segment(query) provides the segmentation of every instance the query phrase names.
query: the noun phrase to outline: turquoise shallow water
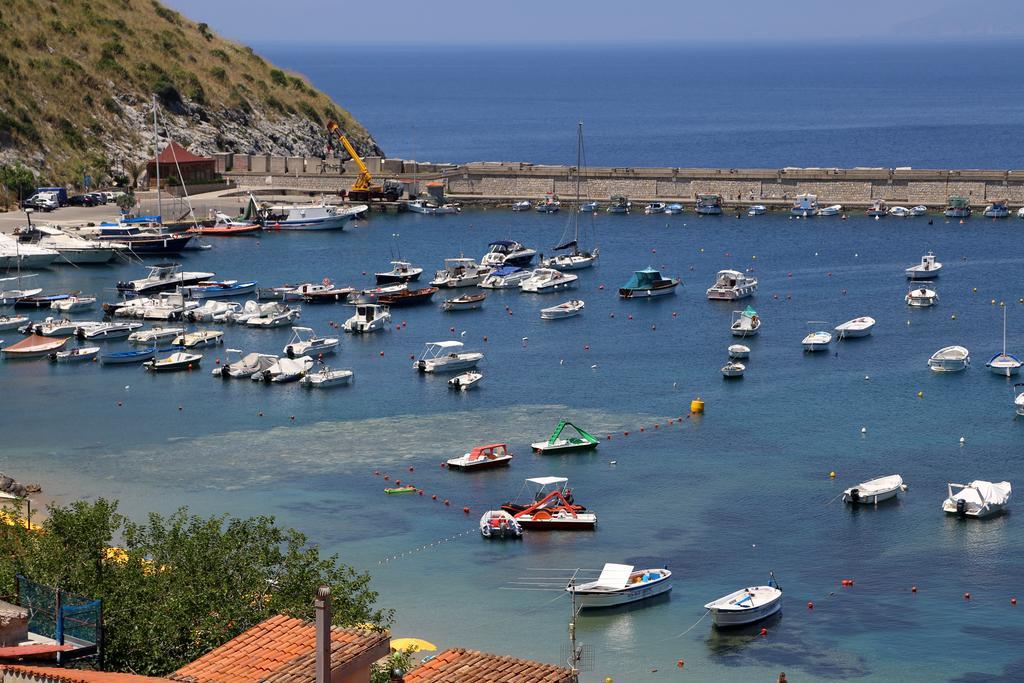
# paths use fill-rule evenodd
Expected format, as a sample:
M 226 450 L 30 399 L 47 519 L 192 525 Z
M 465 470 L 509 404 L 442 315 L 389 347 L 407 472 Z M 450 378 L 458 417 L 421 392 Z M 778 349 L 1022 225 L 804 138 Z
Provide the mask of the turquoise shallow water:
M 1011 383 L 987 373 L 983 362 L 1001 347 L 1000 299 L 1008 302 L 1010 351 L 1024 348 L 1024 263 L 1014 251 L 1021 222 L 836 219 L 597 216 L 601 264 L 579 275 L 585 315 L 556 323 L 539 321 L 538 309 L 570 297 L 494 292 L 480 311 L 444 314 L 434 306 L 394 312 L 406 327 L 362 338 L 345 337 L 334 364 L 355 369 L 355 385 L 329 392 L 215 380 L 207 373 L 219 351 L 207 350 L 202 372 L 153 377 L 136 368 L 58 367 L 42 362 L 0 363 L 0 414 L 5 415 L 0 470 L 41 483 L 57 498 L 116 496 L 131 516 L 188 505 L 198 513 L 272 514 L 373 576 L 381 605 L 397 609 L 396 634 L 559 662 L 570 607 L 558 591 L 510 590 L 565 579 L 572 568 L 598 569 L 605 561 L 671 566 L 676 582 L 671 596 L 647 607 L 581 618 L 578 634 L 594 661 L 584 680 L 770 680 L 782 669 L 794 680 L 1014 680 L 1020 671 L 1021 613 L 1008 602 L 1020 588 L 1024 536 L 1013 512 L 993 521 L 966 523 L 941 515 L 946 482 L 980 478 L 1020 483 L 1023 422 L 1014 419 Z M 491 239 L 513 237 L 544 251 L 558 241 L 567 217 L 477 210 L 451 217 L 377 216 L 344 234 L 284 234 L 228 239 L 184 258 L 187 267 L 270 284 L 329 276 L 342 283 L 362 284 L 387 263 L 396 239 L 405 255 L 432 271 L 446 256 L 482 254 Z M 474 532 L 478 513 L 517 495 L 524 477 L 568 475 L 578 499 L 600 515 L 595 533 L 532 533 L 520 543 L 486 543 Z M 744 380 L 722 381 L 732 306 L 704 300 L 717 269 L 753 267 L 761 285 L 752 303 L 764 319 Z M 720 635 L 701 617 L 705 601 L 764 579 L 774 569 L 786 593 L 784 613 L 761 639 L 756 630 Z M 448 391 L 442 378 L 416 376 L 409 365 L 424 342 L 455 337 L 486 353 L 484 385 L 465 395 Z M 809 319 L 839 322 L 868 313 L 879 320 L 872 338 L 835 344 L 836 354 L 805 355 L 799 345 Z M 595 454 L 543 458 L 528 453 L 528 443 L 545 436 L 563 415 L 607 439 Z M 138 265 L 109 268 L 56 268 L 35 278 L 48 289 L 72 288 L 109 297 L 114 281 L 141 274 Z M 897 504 L 853 510 L 833 500 L 847 485 L 896 471 L 911 485 Z M 930 311 L 906 308 L 904 270 L 932 248 L 946 265 L 937 283 L 941 302 Z M 519 456 L 507 471 L 466 475 L 438 468 L 440 461 L 492 440 L 507 440 Z M 620 302 L 613 290 L 648 263 L 685 280 L 677 295 L 654 301 Z M 925 367 L 930 353 L 954 342 L 970 347 L 975 367 L 957 375 L 937 376 Z M 226 330 L 227 345 L 276 353 L 288 340 L 288 330 Z M 449 509 L 427 497 L 386 497 L 379 470 L 453 502 Z M 322 331 L 347 316 L 345 307 L 304 307 L 302 321 Z M 707 414 L 673 425 L 697 394 L 707 401 Z

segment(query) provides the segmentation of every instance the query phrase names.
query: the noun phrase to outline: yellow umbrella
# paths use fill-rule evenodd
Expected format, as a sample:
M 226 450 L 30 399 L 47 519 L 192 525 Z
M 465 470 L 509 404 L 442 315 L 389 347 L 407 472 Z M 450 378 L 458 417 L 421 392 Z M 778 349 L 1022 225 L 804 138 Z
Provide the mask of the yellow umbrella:
M 391 640 L 390 645 L 393 650 L 400 651 L 411 649 L 414 651 L 437 651 L 437 646 L 425 640 L 416 638 L 401 638 Z

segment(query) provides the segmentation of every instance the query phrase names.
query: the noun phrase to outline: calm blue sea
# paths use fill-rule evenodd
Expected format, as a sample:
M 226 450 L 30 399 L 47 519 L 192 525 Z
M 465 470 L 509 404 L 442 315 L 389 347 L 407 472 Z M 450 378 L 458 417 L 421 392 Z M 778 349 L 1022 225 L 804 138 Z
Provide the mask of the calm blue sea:
M 949 519 L 939 510 L 947 481 L 986 479 L 1024 485 L 1021 450 L 1024 422 L 1014 418 L 1012 383 L 988 373 L 983 362 L 1001 349 L 1001 300 L 1008 306 L 1009 350 L 1024 353 L 1024 262 L 1017 252 L 1021 221 L 897 219 L 695 218 L 687 216 L 596 216 L 601 265 L 579 275 L 585 315 L 556 323 L 539 321 L 538 310 L 570 297 L 494 292 L 479 312 L 442 313 L 437 306 L 395 312 L 400 329 L 344 340 L 333 365 L 355 369 L 355 385 L 325 392 L 213 379 L 208 372 L 223 350 L 208 350 L 201 371 L 157 377 L 131 367 L 57 367 L 44 362 L 0 362 L 0 414 L 4 415 L 0 470 L 36 482 L 57 499 L 115 497 L 130 516 L 187 505 L 200 514 L 272 514 L 372 576 L 382 605 L 397 610 L 395 635 L 562 662 L 570 604 L 558 588 L 576 567 L 593 571 L 609 561 L 672 568 L 676 587 L 669 598 L 635 609 L 580 618 L 578 633 L 588 655 L 585 681 L 772 680 L 784 669 L 792 681 L 1014 681 L 1023 676 L 1024 607 L 1010 606 L 1024 572 L 1024 528 L 1014 513 L 984 523 Z M 338 49 L 268 51 L 273 60 L 304 72 L 352 109 L 391 154 L 436 160 L 511 159 L 571 161 L 575 120 L 586 119 L 591 163 L 642 165 L 884 165 L 1013 167 L 1023 105 L 1017 46 L 774 51 L 625 49 L 590 51 Z M 397 251 L 431 271 L 446 257 L 483 254 L 490 240 L 512 237 L 544 251 L 560 240 L 568 217 L 490 209 L 446 217 L 377 215 L 342 234 L 277 234 L 217 241 L 213 250 L 184 256 L 186 267 L 271 284 L 331 278 L 365 286 Z M 596 511 L 601 522 L 593 533 L 533 533 L 519 543 L 485 543 L 475 531 L 478 514 L 516 496 L 527 476 L 567 475 L 580 502 Z M 708 302 L 703 295 L 719 268 L 753 269 L 761 286 L 752 303 L 765 322 L 742 381 L 722 381 L 732 305 Z M 764 582 L 772 569 L 786 593 L 784 612 L 767 630 L 715 631 L 701 605 L 742 586 Z M 479 391 L 450 393 L 441 377 L 419 377 L 409 366 L 425 342 L 455 338 L 486 354 Z M 55 268 L 36 278 L 46 289 L 77 289 L 109 299 L 115 281 L 143 275 L 140 266 Z M 806 355 L 799 344 L 811 321 L 841 322 L 864 314 L 879 320 L 872 338 L 836 343 L 832 353 Z M 545 458 L 528 453 L 528 443 L 546 437 L 563 416 L 604 438 L 595 454 Z M 935 309 L 908 310 L 903 270 L 931 248 L 945 264 Z M 842 490 L 866 478 L 900 472 L 911 488 L 895 504 L 853 510 L 835 500 Z M 508 441 L 518 457 L 506 471 L 465 475 L 439 468 L 440 461 L 492 441 Z M 648 264 L 685 281 L 675 296 L 653 301 L 621 302 L 614 289 Z M 226 329 L 226 346 L 277 353 L 289 339 L 288 330 Z M 966 373 L 936 376 L 925 364 L 932 352 L 951 343 L 967 345 L 975 363 Z M 350 314 L 345 306 L 304 307 L 302 321 L 323 332 Z M 385 497 L 383 475 L 422 486 L 427 496 Z M 706 400 L 706 415 L 684 417 L 696 396 Z

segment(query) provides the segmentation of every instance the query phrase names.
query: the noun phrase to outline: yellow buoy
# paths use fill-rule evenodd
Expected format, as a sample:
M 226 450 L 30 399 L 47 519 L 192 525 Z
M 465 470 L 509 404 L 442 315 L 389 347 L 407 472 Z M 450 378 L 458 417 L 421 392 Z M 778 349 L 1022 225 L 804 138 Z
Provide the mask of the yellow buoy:
M 690 408 L 690 412 L 695 414 L 704 412 L 704 401 L 699 397 L 691 401 Z
M 830 471 L 829 476 L 830 479 L 832 479 L 836 478 L 836 472 L 834 471 Z
M 972 287 L 972 292 L 975 293 L 977 293 L 977 289 L 975 286 L 973 289 Z
M 923 398 L 923 391 L 918 391 L 917 394 L 918 398 Z

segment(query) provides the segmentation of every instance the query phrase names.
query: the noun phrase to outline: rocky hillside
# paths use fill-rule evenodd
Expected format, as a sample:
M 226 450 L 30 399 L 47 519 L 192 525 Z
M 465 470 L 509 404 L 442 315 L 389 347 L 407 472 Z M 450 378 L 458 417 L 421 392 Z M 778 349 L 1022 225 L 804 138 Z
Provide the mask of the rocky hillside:
M 381 154 L 370 134 L 344 110 L 298 75 L 275 67 L 248 48 L 217 36 L 207 25 L 193 22 L 155 0 L 3 0 L 0 4 L 0 163 L 18 161 L 37 171 L 49 182 L 73 182 L 87 173 L 96 178 L 127 173 L 152 153 L 152 95 L 157 94 L 161 131 L 198 154 L 219 151 L 314 156 L 322 153 L 326 139 L 325 120 L 336 118 L 362 154 Z

